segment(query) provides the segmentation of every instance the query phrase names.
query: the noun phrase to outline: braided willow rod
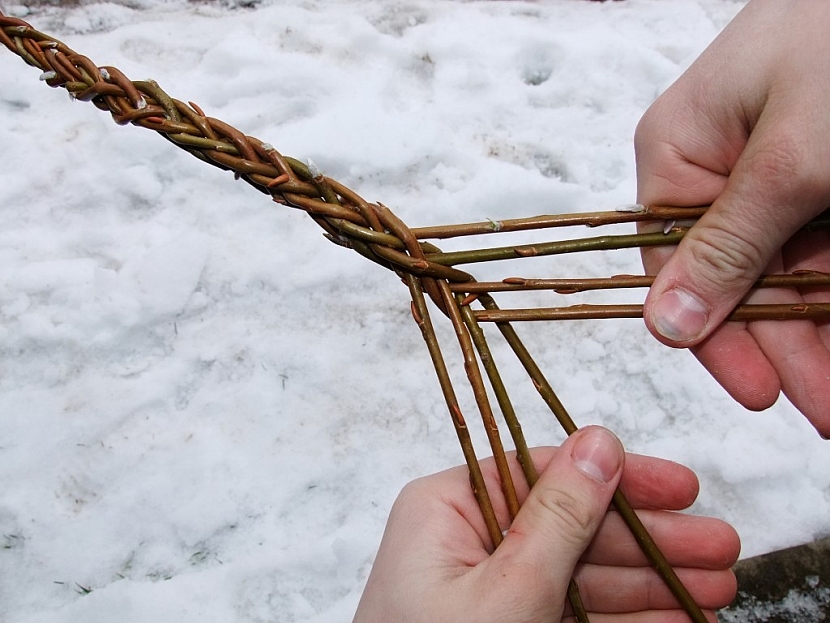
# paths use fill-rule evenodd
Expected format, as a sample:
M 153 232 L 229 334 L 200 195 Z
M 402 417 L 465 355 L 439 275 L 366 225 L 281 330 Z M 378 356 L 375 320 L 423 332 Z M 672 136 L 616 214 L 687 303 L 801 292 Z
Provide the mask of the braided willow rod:
M 467 373 L 499 473 L 502 490 L 511 518 L 518 512 L 518 501 L 495 417 L 479 365 L 480 361 L 509 429 L 525 479 L 531 487 L 538 479 L 516 414 L 496 366 L 480 323 L 493 321 L 531 379 L 532 383 L 569 436 L 578 429 L 509 322 L 514 320 L 576 317 L 567 313 L 544 310 L 500 310 L 489 293 L 527 289 L 550 289 L 565 292 L 623 287 L 649 287 L 650 277 L 621 276 L 603 280 L 549 280 L 509 278 L 502 282 L 480 283 L 455 265 L 577 252 L 676 244 L 688 230 L 673 223 L 701 217 L 706 207 L 690 208 L 629 206 L 616 211 L 573 215 L 551 215 L 520 219 L 410 229 L 382 204 L 371 204 L 342 184 L 321 174 L 314 165 L 281 155 L 274 147 L 206 114 L 196 105 L 171 98 L 153 81 L 131 81 L 115 67 L 100 67 L 51 36 L 38 32 L 25 21 L 0 14 L 0 43 L 42 72 L 41 77 L 49 86 L 65 88 L 74 99 L 92 102 L 97 108 L 110 112 L 116 122 L 151 129 L 208 164 L 228 170 L 280 204 L 304 210 L 323 229 L 328 239 L 396 272 L 408 286 L 412 302 L 412 312 L 427 344 L 471 477 L 472 487 L 495 547 L 503 537 L 432 322 L 425 294 L 452 323 Z M 426 240 L 582 225 L 592 227 L 644 221 L 667 223 L 662 233 L 606 236 L 444 253 Z M 707 621 L 619 490 L 613 502 L 648 558 L 694 622 Z M 734 312 L 735 319 L 829 318 L 829 305 L 790 306 L 787 312 L 775 306 L 743 305 Z M 793 287 L 827 285 L 827 274 L 800 272 L 762 278 L 757 287 Z M 581 317 L 632 317 L 642 313 L 641 306 L 608 306 L 612 310 L 584 312 Z M 588 619 L 573 581 L 568 592 L 575 618 L 582 623 Z M 810 227 L 826 227 L 828 218 L 818 218 Z M 473 310 L 470 305 L 477 298 L 484 310 Z

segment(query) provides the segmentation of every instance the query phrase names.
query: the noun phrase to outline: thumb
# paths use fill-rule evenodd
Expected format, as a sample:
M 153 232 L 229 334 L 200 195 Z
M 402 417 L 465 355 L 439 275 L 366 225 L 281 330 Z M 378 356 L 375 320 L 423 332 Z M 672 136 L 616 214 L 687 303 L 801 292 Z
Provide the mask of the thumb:
M 689 231 L 665 265 L 661 268 L 645 301 L 644 315 L 648 329 L 666 344 L 686 347 L 698 344 L 721 324 L 746 294 L 754 282 L 793 234 L 803 225 L 823 210 L 828 199 L 828 185 L 821 173 L 814 169 L 826 158 L 810 158 L 810 133 L 766 109 L 730 175 L 724 190 L 706 213 Z M 818 148 L 815 153 L 826 153 L 826 148 Z
M 563 605 L 569 582 L 579 559 L 591 541 L 603 519 L 621 476 L 624 460 L 624 450 L 619 440 L 607 429 L 594 426 L 578 430 L 561 446 L 534 486 L 500 546 L 489 560 L 501 580 L 493 586 L 523 586 L 522 595 L 533 595 L 540 611 Z

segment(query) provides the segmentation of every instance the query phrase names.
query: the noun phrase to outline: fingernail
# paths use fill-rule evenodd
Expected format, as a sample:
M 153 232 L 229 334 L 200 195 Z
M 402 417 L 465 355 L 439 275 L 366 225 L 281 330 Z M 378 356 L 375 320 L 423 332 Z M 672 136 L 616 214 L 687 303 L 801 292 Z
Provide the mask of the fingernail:
M 705 329 L 709 314 L 707 306 L 698 298 L 683 288 L 676 288 L 667 291 L 660 296 L 652 308 L 651 318 L 654 326 L 658 333 L 669 340 L 680 342 L 691 341 L 700 335 Z
M 574 446 L 571 455 L 575 467 L 590 477 L 602 483 L 607 483 L 613 479 L 621 467 L 623 453 L 621 443 L 610 431 L 599 427 L 594 427 L 581 433 Z

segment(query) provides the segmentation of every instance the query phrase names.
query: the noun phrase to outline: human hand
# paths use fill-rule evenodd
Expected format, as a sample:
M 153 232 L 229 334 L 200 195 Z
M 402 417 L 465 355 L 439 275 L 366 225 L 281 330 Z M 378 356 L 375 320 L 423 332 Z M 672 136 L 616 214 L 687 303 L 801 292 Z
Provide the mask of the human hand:
M 735 577 L 729 568 L 738 556 L 739 544 L 735 530 L 719 520 L 672 513 L 692 504 L 698 492 L 697 478 L 686 467 L 660 459 L 624 454 L 618 439 L 605 429 L 587 426 L 570 437 L 560 448 L 533 449 L 533 458 L 541 476 L 529 494 L 515 460 L 511 462 L 522 508 L 511 526 L 504 499 L 498 494 L 498 477 L 492 458 L 481 463 L 500 525 L 508 532 L 495 552 L 469 483 L 467 467 L 456 468 L 411 482 L 401 493 L 393 507 L 380 548 L 353 623 L 546 623 L 568 619 L 570 613 L 565 603 L 569 580 L 574 576 L 592 623 L 651 623 L 687 620 L 667 588 L 649 565 L 619 515 L 606 511 L 618 482 L 657 543 L 702 609 L 713 609 L 727 605 L 736 593 Z M 715 622 L 713 611 L 706 615 Z
M 825 438 L 830 437 L 830 324 L 807 321 L 723 322 L 726 317 L 743 298 L 759 275 L 807 269 L 830 272 L 830 233 L 797 231 L 807 222 L 830 206 L 830 42 L 826 32 L 830 19 L 830 4 L 824 0 L 752 0 L 680 79 L 657 100 L 642 118 L 635 135 L 638 175 L 638 202 L 650 205 L 695 206 L 712 204 L 706 214 L 691 228 L 676 250 L 666 247 L 643 250 L 645 272 L 657 275 L 645 302 L 645 324 L 660 342 L 677 347 L 689 347 L 732 397 L 749 409 L 760 410 L 773 405 L 781 390 Z M 828 301 L 828 288 L 793 289 L 781 288 L 753 291 L 745 303 L 792 303 Z

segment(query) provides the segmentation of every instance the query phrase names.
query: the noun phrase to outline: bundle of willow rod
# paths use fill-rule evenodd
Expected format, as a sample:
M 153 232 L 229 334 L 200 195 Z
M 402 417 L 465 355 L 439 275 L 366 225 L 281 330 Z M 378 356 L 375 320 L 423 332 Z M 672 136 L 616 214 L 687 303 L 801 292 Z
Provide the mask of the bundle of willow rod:
M 395 272 L 408 286 L 413 314 L 427 345 L 472 479 L 472 486 L 495 546 L 501 542 L 502 535 L 433 325 L 427 298 L 449 319 L 457 337 L 464 365 L 501 479 L 501 488 L 512 518 L 519 512 L 519 503 L 484 378 L 489 383 L 512 438 L 523 473 L 530 487 L 538 477 L 507 391 L 489 349 L 482 324 L 493 322 L 528 374 L 534 386 L 568 435 L 578 429 L 512 326 L 511 321 L 642 316 L 642 305 L 581 305 L 563 308 L 499 309 L 492 293 L 549 289 L 563 294 L 595 289 L 648 288 L 652 278 L 641 276 L 619 276 L 602 279 L 530 279 L 515 277 L 496 282 L 480 283 L 457 265 L 576 252 L 678 244 L 688 228 L 673 226 L 674 220 L 685 222 L 700 216 L 706 209 L 632 206 L 612 212 L 550 216 L 411 229 L 382 204 L 369 203 L 348 187 L 321 174 L 314 165 L 281 155 L 273 146 L 206 115 L 197 105 L 173 99 L 153 81 L 131 81 L 115 67 L 101 67 L 54 38 L 33 29 L 27 22 L 0 14 L 0 43 L 42 72 L 40 78 L 50 86 L 65 88 L 74 99 L 92 102 L 97 108 L 110 112 L 117 124 L 131 124 L 155 131 L 204 162 L 232 172 L 280 204 L 304 210 L 322 228 L 329 239 Z M 555 242 L 542 242 L 445 253 L 426 240 L 533 230 L 579 225 L 594 227 L 645 221 L 668 223 L 662 233 L 601 236 Z M 703 623 L 706 619 L 619 490 L 612 500 L 646 555 L 693 621 Z M 800 304 L 796 305 L 741 305 L 733 311 L 732 319 L 830 319 L 830 304 Z M 756 285 L 762 287 L 830 286 L 830 274 L 799 270 L 796 274 L 764 276 Z M 577 621 L 588 621 L 574 581 L 568 594 Z M 828 223 L 820 217 L 809 226 L 824 227 Z

